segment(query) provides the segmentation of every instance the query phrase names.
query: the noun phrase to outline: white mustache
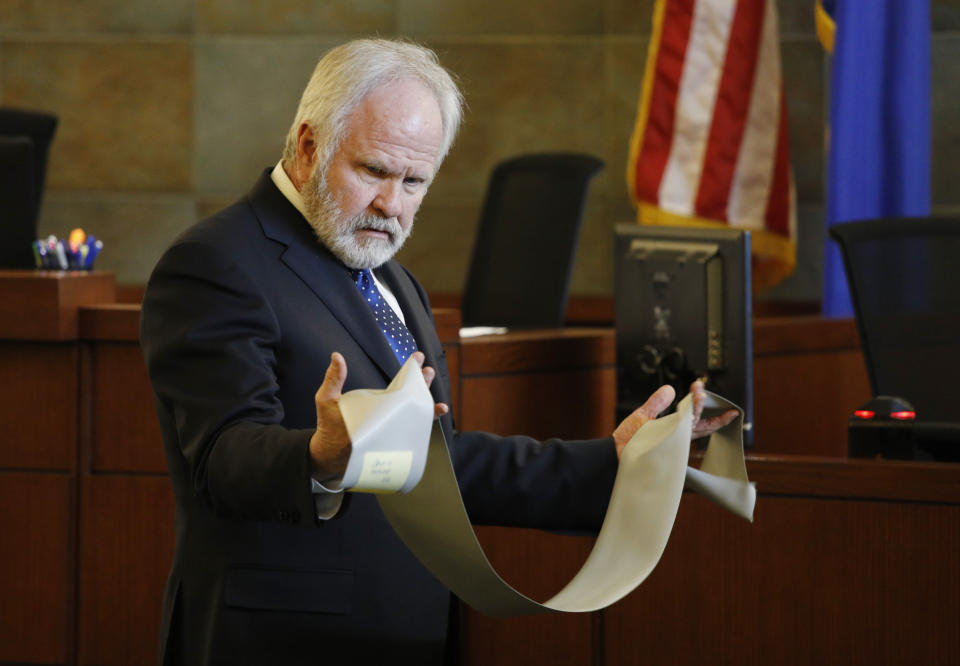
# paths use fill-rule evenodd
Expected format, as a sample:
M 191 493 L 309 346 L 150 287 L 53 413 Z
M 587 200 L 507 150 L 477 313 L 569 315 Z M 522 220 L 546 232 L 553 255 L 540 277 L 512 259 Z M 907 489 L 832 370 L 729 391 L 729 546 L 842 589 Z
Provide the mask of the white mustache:
M 363 229 L 370 229 L 388 233 L 394 238 L 399 236 L 402 230 L 399 223 L 396 218 L 383 218 L 372 215 L 361 215 L 353 219 L 350 224 L 350 229 L 352 233 Z

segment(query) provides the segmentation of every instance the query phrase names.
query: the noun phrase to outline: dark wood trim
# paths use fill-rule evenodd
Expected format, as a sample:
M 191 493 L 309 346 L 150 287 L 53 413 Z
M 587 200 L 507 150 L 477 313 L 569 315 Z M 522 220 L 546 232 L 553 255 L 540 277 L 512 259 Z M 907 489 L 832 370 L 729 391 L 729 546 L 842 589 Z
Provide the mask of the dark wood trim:
M 93 340 L 138 341 L 139 331 L 140 303 L 102 303 L 97 305 L 81 307 L 79 311 L 79 338 Z
M 960 464 L 923 462 L 771 455 L 749 457 L 747 463 L 749 476 L 757 485 L 758 493 L 762 496 L 778 495 L 907 502 L 938 503 L 960 505 Z
M 609 329 L 568 328 L 556 330 L 517 330 L 502 334 L 461 339 L 461 370 L 464 375 L 515 373 L 536 370 L 542 372 L 559 369 L 568 370 L 601 366 L 613 366 L 615 362 L 614 332 Z
M 78 337 L 78 308 L 86 304 L 111 303 L 115 300 L 115 281 L 112 273 L 95 272 L 0 270 L 0 282 L 3 286 L 0 302 L 0 339 L 41 340 L 69 340 Z

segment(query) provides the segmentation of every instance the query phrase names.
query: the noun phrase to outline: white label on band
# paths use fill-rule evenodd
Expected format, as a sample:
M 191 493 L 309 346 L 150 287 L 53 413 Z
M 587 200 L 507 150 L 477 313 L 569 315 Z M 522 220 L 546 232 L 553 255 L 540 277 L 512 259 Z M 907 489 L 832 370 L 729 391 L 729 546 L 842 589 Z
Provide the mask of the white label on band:
M 360 475 L 355 488 L 372 492 L 382 491 L 387 492 L 395 492 L 403 486 L 411 471 L 413 460 L 413 451 L 380 451 L 365 453 Z

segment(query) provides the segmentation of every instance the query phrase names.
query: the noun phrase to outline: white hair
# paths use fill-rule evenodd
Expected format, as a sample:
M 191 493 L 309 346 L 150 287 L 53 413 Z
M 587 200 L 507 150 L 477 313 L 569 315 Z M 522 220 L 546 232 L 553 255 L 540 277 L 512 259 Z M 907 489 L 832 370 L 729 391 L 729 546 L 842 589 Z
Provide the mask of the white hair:
M 346 43 L 327 52 L 319 61 L 303 94 L 293 123 L 287 135 L 283 156 L 284 161 L 291 162 L 296 158 L 299 129 L 304 122 L 310 126 L 316 137 L 318 165 L 327 166 L 344 136 L 350 116 L 367 94 L 381 86 L 402 79 L 411 78 L 420 82 L 433 93 L 440 109 L 443 128 L 443 139 L 437 167 L 452 146 L 462 118 L 463 97 L 451 75 L 441 66 L 435 53 L 430 49 L 408 42 L 379 39 L 362 39 Z

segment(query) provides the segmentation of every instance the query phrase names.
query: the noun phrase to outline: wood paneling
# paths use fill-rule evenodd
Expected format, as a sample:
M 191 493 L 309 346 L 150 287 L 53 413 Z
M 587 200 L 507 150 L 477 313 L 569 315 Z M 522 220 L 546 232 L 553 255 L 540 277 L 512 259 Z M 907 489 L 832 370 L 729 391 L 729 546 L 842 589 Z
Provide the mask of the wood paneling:
M 604 612 L 495 620 L 464 610 L 464 664 L 653 664 L 960 663 L 960 465 L 846 460 L 845 431 L 850 410 L 870 395 L 853 321 L 792 318 L 755 322 L 756 449 L 747 464 L 761 494 L 753 526 L 692 495 L 685 495 L 669 546 L 653 575 L 633 594 Z M 90 296 L 113 291 L 112 277 L 27 274 L 0 279 L 9 297 L 0 308 L 27 323 L 0 316 L 0 530 L 0 662 L 107 664 L 154 663 L 162 593 L 173 550 L 173 505 L 148 381 L 137 341 L 138 305 L 91 305 Z M 460 428 L 572 438 L 603 436 L 612 432 L 615 383 L 614 332 L 608 328 L 525 331 L 460 341 L 458 312 L 438 309 L 435 318 L 451 372 L 454 407 Z M 577 570 L 592 547 L 592 539 L 501 528 L 478 528 L 478 535 L 497 571 L 522 591 L 541 601 L 559 590 Z M 17 339 L 32 331 L 44 342 Z
M 613 331 L 609 329 L 593 329 L 572 328 L 551 330 L 511 331 L 503 335 L 483 336 L 461 340 L 461 372 L 465 375 L 490 374 L 505 374 L 532 371 L 565 370 L 603 366 L 613 366 L 615 362 L 615 343 Z
M 471 377 L 464 375 L 461 379 L 461 394 L 462 408 L 461 427 L 465 430 L 482 430 L 504 435 L 524 434 L 542 439 L 560 436 L 566 439 L 581 439 L 610 436 L 614 430 L 615 392 L 615 370 L 611 368 L 565 372 L 533 372 L 508 375 Z
M 74 593 L 72 561 L 73 557 L 71 521 L 72 491 L 69 476 L 64 474 L 0 472 L 0 605 L 0 662 L 65 663 L 70 652 Z
M 638 590 L 603 613 L 606 664 L 630 665 L 741 664 L 960 664 L 960 506 L 795 497 L 761 497 L 752 526 L 690 494 L 684 497 L 671 539 L 659 565 Z
M 787 353 L 791 354 L 843 350 L 859 350 L 860 343 L 855 321 L 848 318 L 832 319 L 810 316 L 800 317 L 775 317 L 755 319 L 753 325 L 753 338 L 754 354 L 766 355 Z
M 459 339 L 459 330 L 461 322 L 460 311 L 455 309 L 438 308 L 433 310 L 434 321 L 438 337 L 441 343 L 458 343 Z
M 614 427 L 615 381 L 613 336 L 610 330 L 569 329 L 560 331 L 512 331 L 504 335 L 461 340 L 461 406 L 460 427 L 466 430 L 482 430 L 506 434 L 525 434 L 544 439 L 557 436 L 573 439 L 610 435 Z M 552 664 L 592 664 L 597 647 L 596 614 L 551 614 L 505 619 L 490 618 L 463 607 L 462 663 L 466 666 Z M 586 560 L 594 540 L 590 537 L 563 536 L 530 530 L 478 526 L 477 535 L 489 560 L 501 577 L 523 593 L 539 601 L 547 600 L 565 586 Z
M 89 384 L 83 399 L 89 400 L 90 428 L 89 471 L 138 472 L 166 474 L 167 470 L 154 404 L 153 394 L 139 345 L 135 342 L 118 342 L 104 341 L 89 346 L 85 376 Z
M 139 338 L 139 329 L 140 307 L 139 303 L 103 303 L 92 306 L 81 307 L 79 311 L 79 337 L 83 339 L 104 341 L 108 340 L 137 342 Z
M 847 453 L 846 433 L 848 420 L 856 408 L 869 400 L 871 394 L 862 355 L 858 350 L 829 352 L 784 353 L 773 355 L 757 355 L 755 359 L 754 412 L 755 448 L 758 452 L 834 456 L 845 457 Z
M 77 338 L 79 316 L 78 308 L 83 305 L 113 302 L 115 297 L 115 281 L 112 273 L 100 272 L 28 271 L 0 270 L 3 298 L 0 298 L 0 338 L 30 340 L 68 340 Z
M 79 562 L 78 664 L 123 665 L 156 663 L 161 604 L 164 586 L 172 560 L 174 540 L 174 499 L 168 479 L 164 476 L 142 476 L 97 475 L 84 478 L 82 489 Z
M 854 410 L 872 396 L 855 323 L 852 319 L 826 319 L 818 317 L 757 319 L 754 324 L 754 449 L 765 454 L 777 453 L 847 457 L 847 423 Z
M 612 331 L 599 329 L 566 329 L 557 331 L 512 331 L 500 336 L 486 336 L 461 340 L 461 408 L 460 427 L 465 430 L 482 430 L 505 435 L 524 434 L 543 439 L 560 436 L 569 439 L 577 439 L 608 436 L 614 429 L 615 389 L 614 347 Z
M 76 345 L 64 343 L 22 342 L 0 341 L 0 451 L 0 468 L 24 468 L 70 470 L 75 464 L 78 419 L 77 399 L 78 391 L 78 351 Z
M 960 504 L 960 465 L 943 463 L 839 458 L 834 459 L 808 456 L 752 456 L 747 459 L 748 474 L 765 495 L 777 495 L 868 500 Z
M 462 646 L 462 666 L 529 666 L 533 664 L 591 664 L 593 651 L 593 617 L 589 614 L 549 614 L 505 619 L 491 618 L 464 607 L 464 632 Z M 489 560 L 501 577 L 524 594 L 538 601 L 545 601 L 562 589 L 582 566 L 593 545 L 593 538 L 550 534 L 534 530 L 488 527 L 476 527 L 475 531 Z

